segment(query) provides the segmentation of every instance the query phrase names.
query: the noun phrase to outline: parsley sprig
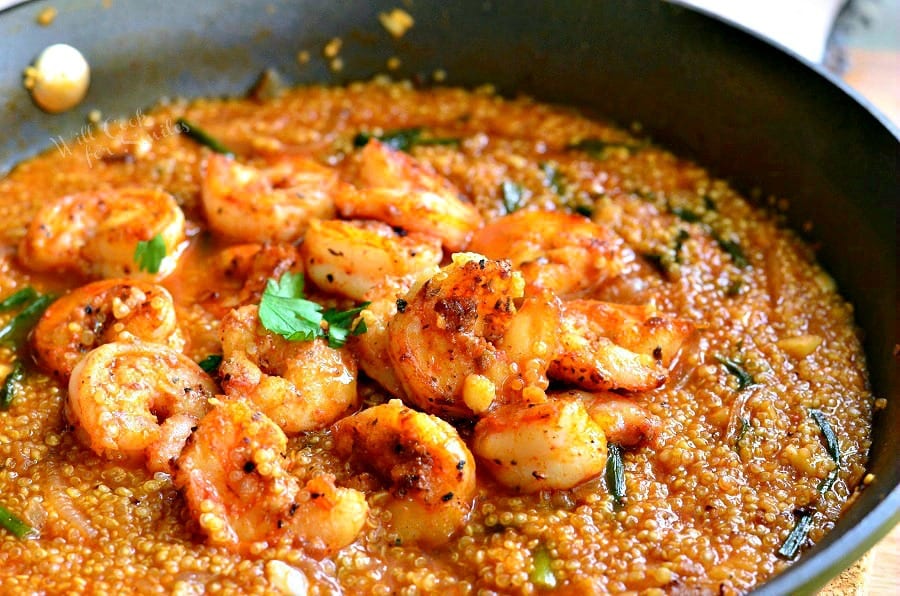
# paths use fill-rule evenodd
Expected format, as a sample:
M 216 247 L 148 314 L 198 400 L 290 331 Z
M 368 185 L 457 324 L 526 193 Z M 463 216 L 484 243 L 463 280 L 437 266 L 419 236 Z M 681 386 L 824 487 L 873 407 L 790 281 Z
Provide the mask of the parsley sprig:
M 317 338 L 327 338 L 330 348 L 342 348 L 350 335 L 360 335 L 366 331 L 365 321 L 361 320 L 353 327 L 353 322 L 361 311 L 368 306 L 368 301 L 345 311 L 333 309 L 324 310 L 320 304 L 306 299 L 304 293 L 304 275 L 287 272 L 279 280 L 269 279 L 262 296 L 259 308 L 259 318 L 265 328 L 291 341 L 310 341 Z

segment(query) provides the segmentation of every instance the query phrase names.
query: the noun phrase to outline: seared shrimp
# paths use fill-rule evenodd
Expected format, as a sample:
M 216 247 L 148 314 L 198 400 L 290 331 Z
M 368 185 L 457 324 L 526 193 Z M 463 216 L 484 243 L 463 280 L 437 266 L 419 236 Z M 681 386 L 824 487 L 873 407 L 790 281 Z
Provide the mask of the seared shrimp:
M 550 377 L 591 390 L 622 389 L 632 391 L 650 390 L 663 384 L 683 345 L 693 331 L 693 325 L 689 322 L 660 314 L 653 305 L 636 306 L 615 304 L 592 300 L 573 300 L 564 303 L 561 336 L 562 348 L 560 353 L 553 361 L 549 371 Z
M 289 341 L 265 329 L 258 320 L 258 306 L 248 305 L 232 311 L 222 321 L 220 329 L 223 348 L 223 359 L 220 369 L 223 388 L 228 396 L 248 398 L 287 433 L 293 433 L 323 428 L 355 410 L 360 402 L 356 386 L 357 371 L 355 362 L 348 348 L 332 349 L 323 338 L 310 341 Z
M 369 408 L 339 421 L 333 428 L 334 445 L 337 454 L 373 473 L 389 486 L 391 496 L 384 507 L 391 513 L 390 525 L 404 543 L 412 542 L 427 546 L 443 545 L 464 523 L 471 509 L 475 491 L 475 464 L 472 455 L 453 427 L 441 419 L 406 407 L 397 399 L 387 403 Z
M 574 390 L 549 393 L 550 399 L 577 399 L 584 403 L 590 416 L 602 429 L 609 443 L 615 443 L 624 447 L 634 447 L 644 443 L 652 443 L 658 434 L 661 427 L 661 421 L 642 406 L 633 400 L 614 393 L 602 392 L 589 392 Z
M 507 261 L 493 261 L 471 253 L 457 253 L 453 262 L 404 299 L 403 306 L 388 324 L 390 362 L 407 400 L 425 411 L 447 417 L 469 417 L 490 407 L 496 400 L 521 399 L 523 395 L 536 390 L 540 394 L 547 388 L 545 373 L 556 350 L 559 321 L 558 305 L 551 300 L 537 299 L 526 301 L 519 310 L 514 302 L 523 297 L 524 283 L 520 273 L 511 271 Z
M 108 278 L 140 274 L 134 257 L 138 242 L 151 240 L 158 235 L 165 244 L 165 255 L 155 277 L 161 278 L 173 271 L 185 237 L 185 222 L 183 213 L 171 195 L 158 189 L 142 188 L 123 188 L 121 189 L 92 191 L 66 196 L 44 205 L 31 222 L 25 236 L 19 246 L 19 256 L 26 266 L 36 271 L 61 272 L 74 272 L 92 278 Z
M 558 397 L 542 403 L 504 405 L 490 412 L 476 424 L 473 435 L 472 449 L 481 464 L 503 485 L 525 493 L 548 489 L 566 489 L 571 488 L 600 474 L 606 465 L 607 443 L 603 430 L 592 418 L 581 400 L 562 397 Z
M 46 369 L 65 379 L 85 354 L 104 343 L 127 341 L 140 341 L 166 345 L 176 351 L 183 351 L 185 341 L 178 327 L 172 297 L 166 289 L 152 282 L 133 279 L 111 279 L 94 282 L 76 289 L 60 298 L 49 306 L 37 323 L 31 335 L 31 343 L 38 362 Z
M 582 216 L 555 211 L 526 211 L 522 210 L 495 220 L 475 232 L 468 249 L 494 259 L 509 259 L 514 269 L 521 270 L 527 283 L 550 290 L 560 296 L 573 295 L 595 288 L 623 273 L 628 263 L 634 260 L 634 255 L 621 238 L 608 227 L 597 224 Z
M 482 225 L 482 218 L 475 207 L 461 198 L 461 194 L 452 183 L 409 155 L 392 149 L 372 138 L 359 153 L 359 181 L 362 188 L 358 190 L 347 188 L 335 195 L 336 206 L 343 217 L 375 219 L 409 231 L 430 234 L 440 239 L 446 249 L 453 251 L 463 250 L 475 229 Z
M 300 544 L 316 555 L 330 554 L 353 542 L 367 520 L 368 506 L 361 492 L 335 487 L 331 479 L 323 476 L 314 477 L 302 491 L 296 479 L 286 468 L 287 438 L 274 422 L 242 400 L 214 401 L 213 408 L 198 424 L 176 464 L 175 484 L 183 490 L 189 511 L 211 543 L 239 553 L 258 553 L 267 546 L 285 542 Z
M 389 225 L 374 221 L 311 220 L 301 248 L 307 275 L 319 288 L 359 300 L 370 290 L 388 277 L 402 277 L 433 268 L 439 264 L 442 258 L 441 244 L 437 239 L 420 233 L 393 230 Z
M 258 304 L 267 284 L 268 279 L 280 279 L 285 272 L 299 273 L 303 271 L 302 260 L 298 248 L 293 245 L 285 243 L 271 244 L 257 244 L 253 243 L 230 246 L 219 252 L 213 259 L 213 267 L 217 277 L 225 280 L 224 288 L 208 293 L 203 301 L 204 307 L 222 317 L 230 310 L 248 304 Z
M 88 353 L 75 367 L 70 378 L 66 412 L 78 435 L 95 453 L 111 459 L 144 460 L 151 471 L 169 471 L 170 459 L 180 451 L 179 441 L 186 440 L 185 425 L 193 426 L 208 409 L 208 399 L 214 395 L 216 388 L 211 378 L 191 359 L 162 345 L 143 343 L 114 343 L 105 344 Z
M 229 240 L 243 242 L 292 242 L 302 238 L 310 218 L 332 218 L 335 211 L 332 195 L 339 182 L 336 171 L 307 158 L 294 158 L 276 163 L 264 170 L 239 163 L 224 155 L 212 154 L 205 161 L 202 186 L 202 202 L 207 221 L 213 232 Z

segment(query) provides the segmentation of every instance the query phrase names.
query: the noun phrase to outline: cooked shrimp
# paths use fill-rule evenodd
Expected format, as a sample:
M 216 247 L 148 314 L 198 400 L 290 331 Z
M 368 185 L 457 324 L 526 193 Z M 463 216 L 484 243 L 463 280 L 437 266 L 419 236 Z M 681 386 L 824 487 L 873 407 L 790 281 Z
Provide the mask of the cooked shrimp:
M 634 260 L 634 255 L 621 238 L 608 227 L 597 224 L 582 216 L 554 211 L 527 211 L 521 210 L 495 220 L 475 232 L 468 249 L 494 259 L 509 259 L 514 269 L 521 270 L 527 283 L 550 290 L 561 296 L 578 294 L 599 286 L 623 273 L 628 263 Z
M 524 283 L 520 273 L 511 271 L 507 262 L 489 260 L 473 253 L 457 253 L 452 264 L 444 268 L 404 300 L 404 306 L 388 324 L 390 362 L 407 400 L 427 412 L 448 417 L 468 417 L 491 406 L 495 399 L 520 399 L 526 393 L 536 390 L 541 394 L 546 387 L 545 372 L 556 347 L 559 319 L 558 305 L 549 300 L 533 300 L 527 308 L 517 309 L 515 301 L 523 297 Z
M 80 438 L 96 453 L 107 458 L 137 461 L 144 459 L 151 471 L 168 471 L 172 454 L 179 451 L 178 439 L 185 439 L 184 426 L 186 419 L 193 424 L 208 410 L 208 400 L 217 390 L 211 378 L 191 359 L 162 345 L 143 343 L 115 343 L 103 344 L 89 353 L 75 366 L 70 379 L 66 412 Z
M 24 264 L 35 271 L 74 272 L 92 278 L 108 278 L 140 274 L 134 257 L 138 242 L 151 240 L 158 235 L 165 244 L 165 255 L 155 277 L 161 278 L 173 271 L 185 239 L 185 222 L 183 213 L 172 196 L 160 190 L 147 188 L 124 188 L 85 192 L 62 197 L 43 206 L 31 222 L 25 236 L 19 246 L 19 256 Z
M 402 277 L 433 268 L 441 262 L 442 254 L 440 242 L 435 238 L 415 232 L 398 231 L 383 223 L 374 221 L 311 220 L 301 248 L 307 276 L 321 289 L 359 300 L 372 288 L 389 277 Z
M 441 419 L 406 407 L 397 399 L 387 403 L 369 408 L 339 421 L 333 428 L 334 445 L 337 454 L 373 473 L 389 485 L 390 495 L 385 507 L 391 513 L 390 526 L 403 542 L 412 542 L 427 546 L 438 546 L 446 542 L 465 522 L 471 509 L 475 491 L 475 464 L 472 455 L 453 427 Z
M 646 442 L 652 442 L 658 434 L 661 427 L 661 421 L 644 407 L 633 400 L 614 393 L 602 392 L 589 392 L 574 390 L 549 393 L 550 399 L 579 399 L 586 405 L 589 415 L 602 429 L 609 443 L 615 443 L 625 447 L 634 447 Z
M 178 327 L 172 297 L 166 289 L 152 282 L 133 279 L 111 279 L 94 282 L 76 289 L 58 299 L 48 307 L 36 325 L 31 335 L 31 344 L 38 362 L 46 369 L 63 378 L 68 378 L 76 364 L 90 351 L 103 343 L 130 341 L 140 341 L 166 345 L 176 351 L 182 351 L 186 342 Z
M 355 410 L 360 402 L 356 386 L 357 366 L 348 348 L 333 349 L 323 338 L 310 341 L 290 341 L 265 329 L 258 319 L 258 306 L 248 305 L 232 311 L 223 319 L 220 329 L 223 351 L 223 359 L 220 369 L 223 390 L 230 396 L 248 398 L 287 433 L 293 433 L 323 428 Z
M 212 260 L 215 274 L 210 277 L 225 280 L 223 286 L 207 293 L 202 301 L 204 307 L 222 317 L 230 310 L 248 304 L 258 304 L 267 284 L 268 279 L 279 279 L 286 272 L 302 273 L 302 260 L 298 248 L 291 244 L 284 243 L 270 244 L 257 244 L 253 243 L 230 246 L 220 251 Z
M 330 477 L 316 476 L 301 490 L 297 480 L 286 467 L 287 440 L 282 430 L 270 419 L 243 400 L 215 400 L 212 410 L 201 419 L 176 463 L 175 482 L 184 492 L 189 511 L 211 543 L 239 553 L 258 553 L 267 546 L 285 542 L 303 545 L 312 554 L 323 555 L 332 553 L 353 542 L 367 520 L 368 506 L 363 495 L 355 490 L 335 487 Z
M 398 304 L 406 307 L 405 298 L 411 288 L 436 274 L 439 270 L 436 265 L 418 273 L 421 279 L 414 276 L 407 276 L 400 278 L 387 278 L 361 297 L 370 304 L 360 312 L 360 320 L 366 324 L 366 332 L 349 338 L 348 345 L 356 356 L 359 366 L 367 375 L 378 383 L 392 396 L 402 397 L 404 393 L 402 386 L 390 362 L 389 352 L 390 338 L 388 330 L 388 322 L 398 313 Z
M 340 183 L 336 171 L 307 158 L 296 157 L 277 162 L 264 170 L 240 163 L 226 156 L 213 153 L 205 162 L 202 185 L 202 202 L 207 221 L 213 232 L 229 240 L 243 242 L 292 242 L 301 238 L 311 217 L 327 219 L 334 216 L 333 191 Z
M 623 389 L 633 391 L 649 390 L 662 385 L 688 337 L 693 333 L 693 325 L 686 321 L 660 314 L 654 305 L 639 306 L 614 304 L 593 300 L 572 300 L 564 303 L 561 334 L 562 350 L 552 363 L 549 371 L 550 377 L 591 390 Z
M 476 424 L 473 435 L 472 448 L 481 465 L 488 469 L 501 484 L 521 492 L 529 493 L 547 489 L 566 489 L 571 488 L 600 474 L 606 466 L 607 442 L 603 430 L 591 417 L 582 401 L 561 396 L 542 403 L 505 405 L 490 412 Z
M 337 208 L 343 217 L 375 219 L 409 231 L 430 234 L 440 239 L 446 249 L 453 251 L 463 250 L 475 229 L 482 225 L 482 219 L 476 208 L 464 199 L 452 183 L 409 155 L 392 149 L 374 139 L 369 141 L 359 154 L 359 181 L 362 188 L 358 190 L 347 188 L 335 195 Z

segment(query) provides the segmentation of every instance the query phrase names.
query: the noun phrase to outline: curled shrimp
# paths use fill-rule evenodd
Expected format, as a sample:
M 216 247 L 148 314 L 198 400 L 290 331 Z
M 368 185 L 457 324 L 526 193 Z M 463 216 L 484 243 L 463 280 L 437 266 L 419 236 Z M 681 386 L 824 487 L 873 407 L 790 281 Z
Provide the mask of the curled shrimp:
M 340 184 L 336 171 L 307 158 L 284 159 L 263 170 L 239 163 L 224 155 L 214 154 L 208 157 L 204 166 L 202 186 L 202 203 L 209 227 L 215 233 L 231 241 L 246 242 L 292 242 L 301 238 L 311 217 L 327 219 L 334 216 L 333 189 Z
M 124 188 L 86 192 L 65 196 L 43 206 L 31 222 L 19 246 L 19 255 L 23 263 L 32 270 L 52 272 L 74 272 L 90 278 L 108 278 L 139 274 L 134 256 L 139 242 L 149 241 L 159 236 L 165 245 L 165 255 L 155 276 L 160 279 L 174 270 L 185 236 L 185 221 L 183 213 L 171 195 L 158 189 L 142 188 Z
M 323 555 L 333 553 L 354 541 L 367 520 L 368 507 L 363 494 L 355 490 L 336 487 L 331 478 L 323 475 L 314 477 L 302 488 L 286 466 L 287 439 L 282 430 L 270 419 L 243 400 L 230 399 L 222 401 L 216 399 L 210 412 L 201 419 L 176 463 L 175 484 L 183 490 L 189 511 L 207 537 L 208 543 L 241 553 L 259 553 L 267 546 L 283 543 L 300 544 L 312 554 Z
M 598 475 L 605 469 L 607 454 L 607 440 L 602 428 L 592 418 L 582 400 L 559 396 L 541 403 L 513 404 L 501 406 L 480 419 L 473 431 L 472 449 L 481 464 L 503 485 L 521 492 L 529 493 L 547 489 L 569 489 Z
M 219 370 L 222 377 L 222 387 L 228 396 L 248 398 L 286 432 L 293 433 L 323 428 L 358 408 L 360 400 L 356 388 L 357 366 L 348 348 L 332 349 L 324 339 L 305 341 L 290 341 L 265 329 L 258 319 L 258 306 L 248 305 L 232 311 L 223 319 L 220 329 L 223 348 L 223 360 Z
M 387 403 L 371 407 L 339 421 L 333 427 L 334 446 L 337 454 L 373 473 L 389 486 L 390 497 L 384 507 L 391 513 L 390 524 L 393 530 L 404 543 L 411 542 L 427 546 L 437 546 L 446 542 L 465 522 L 471 509 L 475 491 L 475 464 L 471 453 L 454 428 L 440 418 L 410 409 L 396 399 Z
M 624 447 L 633 447 L 646 443 L 651 443 L 657 436 L 661 427 L 661 421 L 644 407 L 633 400 L 614 393 L 602 392 L 588 392 L 576 390 L 553 392 L 547 395 L 552 399 L 577 399 L 584 403 L 590 416 L 602 429 L 609 443 L 614 443 Z
M 362 189 L 347 188 L 335 195 L 336 206 L 343 217 L 373 219 L 413 232 L 419 232 L 432 235 L 440 239 L 446 249 L 453 251 L 462 250 L 475 230 L 482 225 L 482 217 L 474 206 L 461 198 L 461 194 L 452 183 L 412 157 L 373 139 L 359 153 L 359 181 Z
M 622 274 L 628 263 L 634 260 L 634 254 L 626 246 L 623 239 L 606 226 L 599 225 L 582 216 L 555 211 L 529 211 L 521 210 L 495 220 L 475 232 L 467 250 L 479 253 L 494 259 L 509 259 L 514 269 L 521 270 L 527 283 L 550 290 L 560 296 L 574 295 L 597 287 Z
M 381 222 L 371 221 L 311 220 L 301 248 L 307 276 L 321 289 L 359 300 L 371 289 L 388 277 L 403 277 L 432 268 L 440 263 L 442 256 L 441 244 L 438 240 L 426 235 L 414 232 L 398 231 Z
M 232 309 L 249 304 L 258 304 L 265 289 L 268 279 L 280 279 L 285 272 L 299 273 L 303 270 L 300 252 L 294 245 L 285 243 L 265 244 L 250 243 L 227 247 L 213 257 L 212 266 L 215 274 L 210 277 L 225 280 L 223 285 L 207 293 L 202 300 L 204 307 L 222 318 Z
M 584 299 L 565 301 L 562 313 L 561 350 L 550 366 L 549 374 L 553 378 L 590 390 L 622 389 L 632 391 L 650 390 L 664 383 L 684 344 L 693 331 L 693 325 L 689 322 L 659 313 L 654 305 L 623 305 Z
M 31 335 L 31 344 L 38 362 L 46 369 L 65 379 L 84 355 L 103 343 L 127 341 L 140 341 L 165 345 L 179 352 L 183 350 L 185 342 L 177 324 L 173 299 L 166 289 L 149 281 L 133 279 L 111 279 L 97 281 L 78 288 L 63 296 L 50 305 L 36 324 Z
M 534 299 L 525 298 L 518 309 L 515 302 L 524 296 L 524 283 L 520 273 L 512 271 L 506 261 L 493 261 L 472 253 L 457 253 L 453 262 L 404 299 L 401 308 L 388 324 L 388 353 L 393 370 L 407 400 L 423 410 L 445 417 L 469 417 L 490 407 L 496 400 L 519 399 L 523 394 L 534 391 L 541 393 L 547 388 L 545 373 L 556 348 L 559 319 L 558 305 L 551 300 L 539 297 Z
M 123 343 L 115 342 L 102 345 L 87 354 L 75 367 L 70 378 L 66 412 L 80 439 L 99 455 L 112 459 L 121 458 L 130 461 L 144 460 L 151 471 L 169 471 L 170 461 L 179 451 L 186 437 L 185 426 L 190 430 L 208 409 L 208 399 L 214 395 L 216 388 L 211 378 L 191 359 L 162 345 L 143 343 Z

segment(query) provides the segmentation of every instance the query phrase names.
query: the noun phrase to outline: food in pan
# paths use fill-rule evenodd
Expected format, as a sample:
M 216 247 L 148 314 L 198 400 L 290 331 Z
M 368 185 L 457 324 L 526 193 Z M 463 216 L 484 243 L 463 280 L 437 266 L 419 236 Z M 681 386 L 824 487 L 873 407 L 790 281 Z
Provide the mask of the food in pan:
M 11 592 L 434 593 L 746 592 L 781 569 L 826 533 L 863 483 L 874 405 L 853 313 L 806 244 L 782 224 L 777 205 L 755 206 L 695 164 L 674 156 L 631 129 L 616 128 L 569 109 L 498 97 L 488 90 L 417 89 L 405 84 L 374 82 L 338 88 L 306 87 L 259 99 L 177 101 L 95 129 L 21 164 L 0 181 L 5 370 L 0 417 L 3 584 Z

